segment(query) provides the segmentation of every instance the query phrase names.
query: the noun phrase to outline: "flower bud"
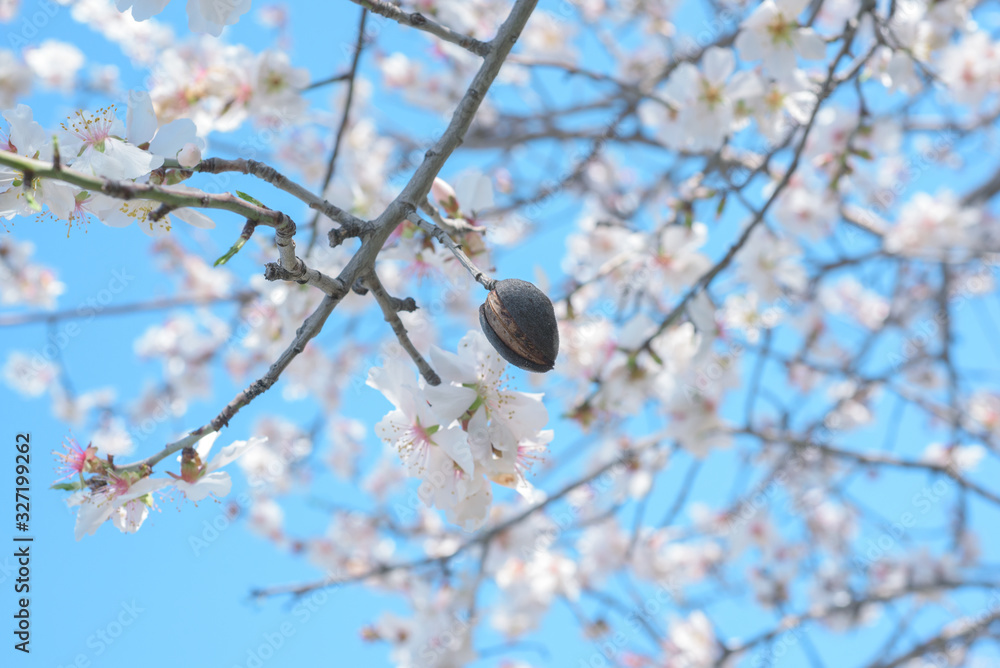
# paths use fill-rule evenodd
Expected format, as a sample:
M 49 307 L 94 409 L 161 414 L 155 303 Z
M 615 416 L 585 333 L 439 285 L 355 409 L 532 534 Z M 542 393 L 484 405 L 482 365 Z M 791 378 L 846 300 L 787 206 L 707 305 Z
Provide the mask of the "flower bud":
M 195 143 L 186 143 L 178 153 L 177 158 L 178 162 L 182 167 L 189 168 L 193 168 L 201 162 L 202 156 L 200 148 Z
M 460 208 L 455 191 L 450 184 L 437 176 L 433 182 L 431 188 L 431 192 L 437 202 L 445 211 L 449 216 L 454 217 L 459 213 Z

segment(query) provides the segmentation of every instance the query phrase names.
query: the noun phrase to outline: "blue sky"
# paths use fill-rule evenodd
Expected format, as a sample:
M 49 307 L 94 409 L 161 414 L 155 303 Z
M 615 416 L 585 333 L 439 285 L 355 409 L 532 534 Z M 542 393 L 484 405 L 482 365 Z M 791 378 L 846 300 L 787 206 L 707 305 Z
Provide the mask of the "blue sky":
M 136 535 L 123 535 L 108 525 L 77 543 L 72 536 L 73 516 L 58 493 L 46 489 L 55 477 L 51 454 L 71 431 L 52 417 L 48 399 L 27 400 L 4 386 L 0 388 L 5 440 L 13 444 L 16 433 L 29 432 L 32 440 L 32 656 L 29 662 L 8 646 L 3 648 L 4 664 L 51 666 L 174 666 L 183 660 L 200 666 L 389 665 L 386 645 L 363 643 L 357 631 L 386 610 L 406 611 L 400 600 L 351 586 L 295 603 L 282 598 L 257 603 L 247 596 L 254 587 L 316 579 L 320 574 L 297 555 L 279 551 L 226 516 L 226 503 L 247 491 L 238 472 L 233 494 L 222 503 L 207 501 L 196 506 L 167 498 Z M 58 269 L 67 289 L 58 306 L 70 309 L 101 293 L 116 271 L 135 277 L 112 303 L 125 304 L 175 292 L 150 261 L 150 241 L 134 227 L 120 231 L 95 223 L 67 234 L 62 223 L 19 220 L 9 226 L 15 238 L 36 244 L 35 260 Z M 163 320 L 162 312 L 102 317 L 82 326 L 60 355 L 77 392 L 112 385 L 122 405 L 141 391 L 143 379 L 160 374 L 158 363 L 136 361 L 132 343 L 146 328 Z M 358 8 L 350 3 L 296 3 L 292 21 L 292 61 L 319 79 L 342 72 L 349 62 L 343 46 L 353 44 Z M 576 204 L 556 196 L 532 214 L 540 229 L 531 247 L 498 252 L 499 275 L 531 278 L 538 266 L 558 285 L 565 235 L 573 229 Z M 509 654 L 536 664 L 576 666 L 593 658 L 594 645 L 581 640 L 571 610 L 556 604 L 538 637 L 545 649 L 526 644 Z M 360 504 L 353 489 L 321 471 L 313 488 L 315 499 L 292 497 L 285 504 L 288 534 L 306 536 L 322 533 L 328 520 L 316 503 Z M 877 508 L 889 523 L 914 506 L 913 497 L 933 481 L 906 472 L 853 481 L 849 490 Z M 958 313 L 959 366 L 995 376 L 1000 360 L 975 309 L 985 308 L 994 322 L 1000 322 L 1000 306 L 995 298 Z M 181 420 L 162 423 L 136 451 L 143 456 L 210 418 L 242 387 L 220 370 L 214 375 L 212 400 L 195 403 Z M 809 639 L 831 665 L 846 665 L 875 655 L 888 627 L 884 621 L 843 641 L 843 637 L 809 626 Z M 220 438 L 220 444 L 250 437 L 255 418 L 276 412 L 305 426 L 317 419 L 317 406 L 309 401 L 290 403 L 273 392 L 244 409 Z M 733 453 L 716 453 L 695 482 L 692 498 L 715 505 L 724 503 L 748 466 Z M 64 8 L 30 42 L 53 38 L 77 43 L 93 62 L 121 62 L 116 47 L 71 20 Z M 240 220 L 219 213 L 215 231 L 174 228 L 179 240 L 208 259 L 221 255 L 239 234 Z M 751 636 L 774 621 L 774 613 L 749 616 L 738 598 L 734 603 L 710 605 L 710 615 L 726 636 Z M 670 504 L 692 459 L 679 453 L 648 503 L 648 517 L 656 521 Z M 345 381 L 350 390 L 344 412 L 372 426 L 389 407 L 377 392 Z M 88 97 L 70 100 L 42 91 L 29 100 L 42 124 L 54 126 L 73 105 L 95 106 Z M 898 432 L 896 451 L 915 458 L 935 432 L 924 420 L 903 416 Z M 0 350 L 38 350 L 51 332 L 42 324 L 0 330 Z M 378 121 L 413 122 L 418 137 L 439 125 L 425 114 L 401 114 L 398 98 L 375 95 Z M 594 443 L 550 409 L 556 431 L 552 461 Z M 423 36 L 387 24 L 377 43 L 380 50 L 417 53 L 427 43 Z M 922 517 L 911 536 L 937 549 L 946 549 L 946 535 L 931 533 L 945 523 L 946 504 L 938 504 Z M 238 178 L 232 186 L 301 217 L 302 206 L 256 181 Z M 712 223 L 708 254 L 718 258 L 744 219 L 735 211 Z M 228 40 L 262 48 L 274 41 L 271 33 L 247 17 L 225 35 Z M 774 649 L 775 666 L 803 666 L 807 643 L 792 635 L 785 650 Z M 887 419 L 840 445 L 861 449 L 880 447 L 886 440 Z M 0 610 L 13 607 L 11 558 L 0 558 Z M 975 526 L 997 526 L 997 511 L 973 499 L 968 510 Z M 244 279 L 261 270 L 253 254 L 243 252 L 228 265 Z M 795 401 L 777 366 L 768 366 L 763 379 L 788 401 Z M 745 391 L 732 393 L 724 412 L 735 422 L 742 422 Z M 542 487 L 557 490 L 576 469 L 546 471 Z M 175 2 L 162 17 L 184 35 L 183 3 Z M 384 326 L 379 316 L 362 321 L 358 336 L 378 336 Z M 1000 551 L 1000 536 L 986 532 L 983 547 L 993 565 Z M 333 345 L 343 326 L 335 317 L 317 343 Z M 2 490 L 12 489 L 13 453 L 2 467 Z M 484 156 L 452 160 L 443 174 L 447 177 Z M 143 72 L 121 66 L 125 85 L 139 85 Z M 943 615 L 922 615 L 915 628 L 938 628 Z M 975 476 L 982 481 L 996 480 L 1000 472 L 995 461 Z M 883 368 L 891 350 L 872 353 L 871 370 Z M 371 49 L 363 61 L 362 72 L 375 81 Z M 368 463 L 382 454 L 376 439 L 370 434 Z M 644 433 L 646 415 L 627 424 L 634 434 Z M 877 406 L 884 416 L 893 410 L 893 398 L 887 395 Z M 479 647 L 495 645 L 501 640 L 485 630 Z M 796 590 L 792 599 L 797 610 L 806 601 L 806 591 Z M 974 596 L 959 597 L 972 611 L 983 602 Z M 326 87 L 312 96 L 326 104 L 333 91 Z M 751 368 L 756 358 L 752 352 L 741 356 L 744 371 Z M 624 508 L 622 523 L 628 527 L 637 507 Z M 221 317 L 233 314 L 233 305 L 212 307 Z M 326 444 L 319 444 L 311 457 L 318 463 Z M 211 154 L 229 157 L 224 143 Z M 322 39 L 315 39 L 315 25 L 323 25 Z M 523 389 L 530 389 L 521 374 L 514 374 Z M 541 9 L 555 10 L 558 4 L 541 2 Z M 866 533 L 877 540 L 879 529 L 868 527 Z M 497 658 L 485 658 L 479 665 L 496 665 Z M 462 332 L 448 331 L 452 345 Z M 86 440 L 86 427 L 74 436 Z

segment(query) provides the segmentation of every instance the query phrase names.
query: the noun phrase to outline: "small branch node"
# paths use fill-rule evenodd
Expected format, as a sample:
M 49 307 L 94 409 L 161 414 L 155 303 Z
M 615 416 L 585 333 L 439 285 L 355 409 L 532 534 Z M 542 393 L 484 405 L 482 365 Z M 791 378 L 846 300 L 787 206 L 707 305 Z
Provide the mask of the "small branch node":
M 176 208 L 167 204 L 163 204 L 148 215 L 148 220 L 155 222 L 159 222 L 172 211 Z

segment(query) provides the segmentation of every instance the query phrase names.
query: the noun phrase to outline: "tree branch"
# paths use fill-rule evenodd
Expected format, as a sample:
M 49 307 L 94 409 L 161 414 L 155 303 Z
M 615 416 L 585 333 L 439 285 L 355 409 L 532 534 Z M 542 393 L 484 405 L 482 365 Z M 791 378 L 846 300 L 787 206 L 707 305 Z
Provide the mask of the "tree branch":
M 490 45 L 455 31 L 448 27 L 434 21 L 417 12 L 408 13 L 382 0 L 350 0 L 353 2 L 377 14 L 393 20 L 401 25 L 415 28 L 433 35 L 445 41 L 461 47 L 479 56 L 484 57 L 490 53 Z
M 354 93 L 358 67 L 364 45 L 367 10 L 363 9 L 360 15 L 352 61 L 347 77 L 348 85 L 341 120 L 320 189 L 320 193 L 325 193 L 334 175 L 336 163 L 343 137 L 349 121 L 351 105 Z M 306 253 L 308 255 L 316 241 L 318 233 L 319 213 L 313 217 L 310 226 L 311 232 Z M 342 223 L 349 231 L 358 229 L 358 225 L 354 223 Z
M 0 316 L 0 327 L 12 327 L 43 322 L 51 323 L 66 320 L 100 317 L 169 309 L 186 306 L 201 306 L 219 303 L 234 302 L 245 303 L 257 295 L 255 291 L 248 289 L 230 295 L 211 297 L 184 296 L 154 299 L 149 301 L 96 308 L 89 306 L 50 312 L 35 312 Z
M 122 200 L 147 199 L 167 204 L 171 209 L 190 208 L 200 208 L 230 211 L 261 225 L 275 228 L 291 220 L 282 212 L 255 205 L 229 193 L 213 194 L 202 192 L 187 192 L 175 190 L 168 187 L 140 183 L 120 182 L 89 175 L 64 167 L 57 167 L 53 164 L 25 157 L 6 151 L 0 151 L 0 164 L 16 169 L 24 173 L 26 182 L 35 177 L 61 181 L 87 190 L 101 192 L 111 197 Z
M 254 160 L 244 159 L 234 159 L 210 158 L 203 161 L 193 168 L 195 172 L 216 174 L 224 172 L 238 172 L 254 176 L 290 194 L 306 204 L 312 209 L 347 227 L 364 227 L 367 223 L 313 193 L 285 176 L 269 165 Z
M 441 379 L 412 343 L 398 314 L 401 306 L 400 300 L 396 300 L 389 295 L 373 269 L 363 279 L 366 286 L 372 293 L 381 308 L 385 321 L 390 324 L 401 346 L 409 354 L 428 384 L 435 386 L 441 384 Z M 413 303 L 412 307 L 405 310 L 414 310 L 417 306 Z

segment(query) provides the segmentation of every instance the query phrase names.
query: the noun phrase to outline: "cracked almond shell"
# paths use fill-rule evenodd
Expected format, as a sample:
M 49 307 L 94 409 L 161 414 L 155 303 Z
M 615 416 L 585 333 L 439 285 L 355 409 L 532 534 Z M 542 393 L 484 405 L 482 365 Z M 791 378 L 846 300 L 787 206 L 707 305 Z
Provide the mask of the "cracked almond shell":
M 552 303 L 544 293 L 531 283 L 517 279 L 507 279 L 497 282 L 479 311 L 481 326 L 488 340 L 506 361 L 520 368 L 539 373 L 546 372 L 552 369 L 558 353 L 559 343 L 558 327 Z

